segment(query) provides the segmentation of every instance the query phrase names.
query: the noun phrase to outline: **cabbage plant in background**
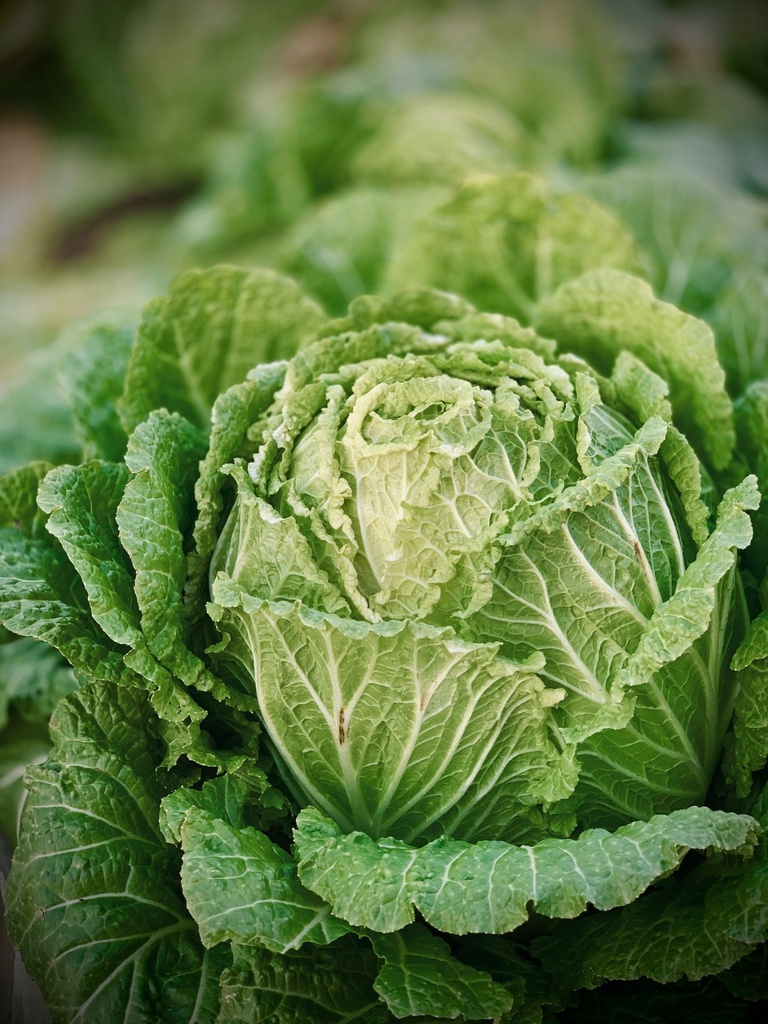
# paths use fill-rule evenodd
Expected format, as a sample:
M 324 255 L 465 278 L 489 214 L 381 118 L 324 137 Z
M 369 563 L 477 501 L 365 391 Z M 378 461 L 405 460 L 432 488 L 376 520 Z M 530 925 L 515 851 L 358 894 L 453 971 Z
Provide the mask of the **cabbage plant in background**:
M 592 204 L 536 202 L 529 220 L 551 259 L 519 265 L 517 289 L 532 325 L 451 292 L 427 287 L 356 299 L 342 318 L 332 319 L 293 282 L 270 271 L 215 270 L 187 275 L 145 310 L 127 361 L 123 394 L 103 390 L 96 372 L 77 389 L 80 430 L 90 440 L 81 465 L 30 464 L 1 478 L 0 605 L 6 630 L 57 649 L 81 684 L 52 715 L 52 755 L 27 773 L 28 794 L 8 889 L 8 926 L 57 1021 L 136 1019 L 156 1014 L 158 995 L 174 1021 L 570 1020 L 602 1002 L 620 1009 L 642 975 L 671 1012 L 709 1002 L 713 990 L 734 1014 L 764 994 L 765 884 L 766 637 L 751 578 L 740 573 L 739 554 L 750 546 L 760 452 L 731 480 L 737 426 L 710 328 L 666 302 L 630 272 L 637 254 L 623 226 L 604 213 L 604 235 L 579 233 Z M 94 430 L 106 407 L 117 434 Z

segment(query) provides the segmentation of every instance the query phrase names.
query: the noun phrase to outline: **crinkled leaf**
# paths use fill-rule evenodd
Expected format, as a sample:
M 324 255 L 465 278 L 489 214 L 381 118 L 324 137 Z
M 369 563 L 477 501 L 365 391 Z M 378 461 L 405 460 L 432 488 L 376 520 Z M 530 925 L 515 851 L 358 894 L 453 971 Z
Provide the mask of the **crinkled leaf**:
M 326 944 L 349 932 L 349 925 L 333 917 L 330 906 L 300 883 L 291 857 L 261 832 L 252 828 L 236 828 L 202 808 L 189 808 L 181 825 L 182 847 L 184 851 L 182 879 L 187 905 L 199 928 L 203 943 L 210 948 L 227 939 L 243 943 L 258 943 L 278 952 L 299 948 L 305 942 Z
M 119 542 L 115 514 L 130 474 L 124 465 L 94 461 L 84 465 L 55 467 L 46 477 L 39 490 L 38 504 L 48 514 L 47 529 L 58 539 L 78 573 L 86 589 L 94 619 L 114 641 L 127 647 L 141 646 L 142 642 L 132 569 L 126 554 Z
M 116 461 L 122 458 L 125 452 L 127 437 L 117 411 L 117 402 L 122 393 L 137 319 L 131 312 L 108 317 L 102 316 L 75 326 L 66 336 L 69 351 L 60 368 L 59 376 L 75 422 L 75 429 L 83 447 L 83 459 L 100 458 L 110 461 Z
M 192 918 L 188 916 L 180 890 L 178 852 L 166 843 L 158 826 L 158 808 L 165 791 L 158 769 L 165 751 L 152 726 L 153 716 L 144 690 L 100 683 L 87 686 L 60 704 L 51 724 L 55 750 L 44 766 L 28 771 L 29 794 L 24 812 L 20 842 L 8 882 L 8 928 L 57 1019 L 102 1024 L 105 1020 L 154 1018 L 160 997 L 167 1020 L 179 1023 L 213 1021 L 218 1008 L 218 976 L 230 958 L 225 950 L 207 951 L 201 947 Z
M 725 468 L 731 459 L 735 441 L 732 404 L 725 389 L 725 376 L 717 357 L 714 335 L 707 324 L 654 297 L 652 289 L 644 281 L 613 269 L 591 271 L 566 283 L 538 309 L 535 325 L 538 331 L 548 336 L 567 339 L 567 349 L 581 355 L 599 370 L 608 372 L 622 349 L 632 352 L 670 384 L 670 398 L 676 420 L 695 448 L 717 471 Z
M 190 621 L 195 624 L 202 617 L 207 596 L 207 576 L 209 561 L 217 542 L 224 501 L 223 490 L 227 479 L 221 472 L 222 467 L 230 463 L 238 456 L 250 456 L 253 451 L 253 439 L 249 440 L 248 430 L 267 409 L 284 378 L 286 364 L 279 362 L 260 366 L 250 374 L 248 380 L 233 386 L 216 400 L 211 415 L 212 424 L 208 451 L 199 468 L 199 475 L 195 485 L 195 498 L 198 512 L 194 528 L 194 548 L 189 554 L 188 578 L 185 593 Z
M 453 197 L 426 214 L 394 257 L 386 279 L 388 289 L 423 284 L 457 292 L 485 311 L 510 314 L 529 324 L 536 305 L 564 282 L 596 267 L 611 267 L 631 271 L 639 269 L 635 241 L 617 217 L 584 196 L 550 197 L 541 181 L 526 174 L 478 175 L 469 178 Z
M 180 413 L 195 426 L 206 429 L 209 423 L 211 408 L 218 395 L 240 380 L 258 363 L 291 356 L 304 338 L 313 333 L 326 317 L 315 302 L 306 297 L 296 283 L 269 270 L 247 270 L 221 265 L 208 270 L 187 272 L 174 283 L 166 296 L 146 305 L 130 360 L 120 409 L 125 428 L 130 432 L 154 410 L 163 408 Z
M 548 839 L 531 846 L 517 846 L 491 841 L 469 844 L 442 838 L 417 849 L 395 839 L 374 840 L 360 832 L 347 834 L 313 808 L 302 811 L 297 820 L 296 849 L 300 880 L 329 903 L 335 913 L 352 924 L 392 933 L 414 920 L 416 910 L 436 929 L 456 934 L 471 932 L 504 933 L 527 921 L 532 909 L 548 917 L 576 917 L 590 905 L 602 910 L 631 903 L 652 883 L 677 868 L 688 849 L 752 851 L 759 827 L 751 817 L 694 807 L 624 826 L 612 834 L 601 829 L 588 830 L 575 839 Z
M 213 946 L 227 939 L 242 944 L 258 944 L 281 954 L 296 950 L 305 944 L 328 945 L 355 930 L 331 914 L 329 905 L 300 884 L 292 858 L 256 829 L 236 827 L 200 807 L 188 809 L 180 827 L 184 852 L 182 877 L 187 904 L 198 924 L 204 945 Z M 382 963 L 374 987 L 395 1016 L 425 1015 L 473 1020 L 493 1016 L 509 1008 L 512 1000 L 508 992 L 483 973 L 454 960 L 447 945 L 421 925 L 414 925 L 391 937 L 363 931 Z
M 374 984 L 375 989 L 398 1019 L 422 1016 L 469 1020 L 484 1020 L 502 1014 L 511 1008 L 513 1000 L 509 992 L 486 973 L 464 964 L 452 957 L 448 944 L 420 924 L 411 924 L 395 933 L 386 935 L 369 934 L 375 952 L 384 962 Z
M 725 869 L 720 877 L 697 880 L 696 875 L 677 881 L 671 880 L 660 891 L 647 894 L 628 907 L 594 918 L 562 923 L 551 937 L 535 941 L 534 951 L 567 988 L 594 987 L 606 980 L 630 980 L 646 976 L 664 984 L 684 978 L 695 980 L 730 968 L 768 938 L 768 864 L 764 839 L 758 853 L 738 872 Z
M 753 773 L 758 771 L 768 762 L 768 610 L 755 618 L 750 625 L 747 635 L 735 655 L 733 665 L 737 670 L 738 689 L 735 696 L 733 721 L 730 734 L 726 737 L 723 767 L 727 780 L 735 785 L 738 796 L 746 796 L 750 791 Z
M 141 616 L 141 628 L 150 651 L 171 674 L 188 684 L 213 685 L 204 681 L 204 666 L 188 648 L 188 629 L 183 601 L 183 591 L 186 575 L 185 538 L 190 532 L 194 513 L 192 494 L 204 448 L 202 437 L 183 417 L 163 410 L 152 414 L 131 436 L 125 460 L 131 475 L 113 519 L 122 546 L 129 556 L 135 575 L 133 591 Z
M 349 1024 L 356 1021 L 362 1024 L 392 1024 L 394 1018 L 380 1001 L 372 986 L 377 969 L 377 959 L 367 945 L 351 939 L 326 947 L 305 946 L 302 950 L 282 955 L 257 946 L 234 945 L 235 962 L 222 974 L 220 1024 Z
M 0 619 L 11 632 L 45 641 L 58 649 L 74 668 L 93 678 L 117 679 L 128 676 L 119 648 L 92 617 L 86 590 L 59 542 L 44 529 L 46 519 L 36 502 L 39 485 L 50 467 L 43 463 L 33 463 L 0 479 L 0 581 Z
M 241 828 L 245 825 L 243 810 L 249 791 L 249 787 L 245 780 L 231 774 L 223 774 L 205 782 L 200 789 L 184 787 L 175 790 L 162 800 L 160 815 L 160 826 L 167 842 L 181 843 L 181 826 L 187 811 L 194 807 L 204 810 L 234 828 Z

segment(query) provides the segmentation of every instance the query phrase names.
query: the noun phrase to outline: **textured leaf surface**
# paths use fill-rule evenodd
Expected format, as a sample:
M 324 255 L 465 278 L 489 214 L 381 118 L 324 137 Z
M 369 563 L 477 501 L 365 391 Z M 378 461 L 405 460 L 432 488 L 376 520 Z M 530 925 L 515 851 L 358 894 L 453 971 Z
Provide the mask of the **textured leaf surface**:
M 732 405 L 725 389 L 725 376 L 717 357 L 713 332 L 707 324 L 655 298 L 649 284 L 616 270 L 595 270 L 565 284 L 539 308 L 536 319 L 536 329 L 547 336 L 568 338 L 568 349 L 581 355 L 599 370 L 607 371 L 622 350 L 631 351 L 669 383 L 671 400 L 676 420 L 698 452 L 718 471 L 727 466 L 732 454 L 735 440 Z
M 751 850 L 756 840 L 757 824 L 751 817 L 693 807 L 643 822 L 635 822 L 612 833 L 589 829 L 576 840 L 545 840 L 531 847 L 492 842 L 468 844 L 445 838 L 416 849 L 394 839 L 373 840 L 362 833 L 343 834 L 335 824 L 311 808 L 298 815 L 295 837 L 300 880 L 330 903 L 335 913 L 352 924 L 387 932 L 395 931 L 413 921 L 416 909 L 436 929 L 460 935 L 469 932 L 506 933 L 528 920 L 531 908 L 548 917 L 576 917 L 590 905 L 602 910 L 631 903 L 652 883 L 677 867 L 688 849 Z
M 125 452 L 127 437 L 117 411 L 117 403 L 123 391 L 128 362 L 136 326 L 134 314 L 128 313 L 109 317 L 102 317 L 76 325 L 65 337 L 69 350 L 59 374 L 74 419 L 76 432 L 82 443 L 84 460 L 95 458 L 116 461 L 122 458 Z
M 211 415 L 211 430 L 208 450 L 199 468 L 199 475 L 195 485 L 195 498 L 198 512 L 194 527 L 194 548 L 189 554 L 189 574 L 185 593 L 190 621 L 195 624 L 202 616 L 207 598 L 207 577 L 209 561 L 216 545 L 224 501 L 223 489 L 227 478 L 219 470 L 239 456 L 251 455 L 252 444 L 248 442 L 248 429 L 263 414 L 283 381 L 286 363 L 275 363 L 259 367 L 250 375 L 248 380 L 233 386 L 216 400 Z
M 485 1020 L 510 1010 L 513 1001 L 506 989 L 492 980 L 488 974 L 463 964 L 451 956 L 448 944 L 420 924 L 412 924 L 396 933 L 388 935 L 370 935 L 373 949 L 384 962 L 373 986 L 397 1018 L 409 1018 L 413 1016 L 443 1017 L 448 1019 Z
M 212 947 L 223 941 L 262 946 L 279 954 L 302 949 L 307 957 L 319 955 L 305 947 L 331 944 L 355 931 L 348 924 L 332 915 L 330 906 L 300 883 L 293 859 L 258 830 L 230 825 L 209 811 L 198 807 L 187 811 L 180 826 L 184 858 L 182 878 L 186 902 L 199 927 L 204 945 Z M 509 1008 L 512 1000 L 506 990 L 492 981 L 489 976 L 453 959 L 447 945 L 421 925 L 414 925 L 395 935 L 384 936 L 370 932 L 358 932 L 368 938 L 383 966 L 376 976 L 375 989 L 395 1016 L 426 1015 L 473 1020 L 487 1018 Z
M 721 877 L 696 881 L 696 877 L 668 883 L 660 892 L 646 894 L 629 907 L 592 919 L 562 923 L 551 938 L 537 940 L 534 949 L 550 971 L 556 973 L 566 988 L 594 987 L 606 980 L 630 980 L 646 976 L 665 984 L 685 978 L 693 980 L 724 971 L 768 940 L 768 860 L 762 845 L 760 850 L 741 872 L 724 870 Z
M 126 429 L 130 432 L 154 410 L 164 408 L 181 414 L 197 427 L 208 428 L 211 407 L 219 394 L 244 379 L 249 370 L 259 363 L 291 356 L 302 340 L 324 321 L 325 316 L 315 302 L 306 297 L 295 283 L 271 271 L 220 266 L 204 271 L 189 271 L 173 284 L 167 296 L 150 302 L 145 309 L 128 368 L 121 412 Z
M 58 541 L 44 530 L 46 518 L 37 504 L 37 491 L 49 467 L 44 463 L 33 463 L 0 479 L 0 618 L 9 630 L 22 636 L 39 639 L 57 648 L 73 667 L 91 677 L 116 679 L 130 675 L 124 666 L 120 649 L 92 617 L 86 590 Z
M 365 945 L 351 941 L 327 947 L 306 947 L 300 951 L 281 955 L 256 946 L 234 945 L 235 959 L 233 966 L 225 971 L 221 980 L 222 1001 L 218 1024 L 345 1024 L 356 1021 L 362 1024 L 391 1024 L 395 1019 L 381 1002 L 371 986 L 378 967 L 376 956 Z
M 150 651 L 171 674 L 189 684 L 200 681 L 205 668 L 187 647 L 188 630 L 182 596 L 186 574 L 185 540 L 190 531 L 194 512 L 191 498 L 200 460 L 205 451 L 203 438 L 183 417 L 163 411 L 152 414 L 131 436 L 125 461 L 131 476 L 114 517 L 122 546 L 130 558 L 134 572 L 133 591 L 141 616 L 141 628 Z
M 220 577 L 213 589 L 219 627 L 228 632 L 233 621 L 238 642 L 235 652 L 247 671 L 254 671 L 260 714 L 281 758 L 306 795 L 351 830 L 359 827 L 378 835 L 397 835 L 408 839 L 450 832 L 475 834 L 522 827 L 512 815 L 542 799 L 568 795 L 573 782 L 570 759 L 557 751 L 548 730 L 549 709 L 560 694 L 544 687 L 529 665 L 518 665 L 498 656 L 496 645 L 467 644 L 457 640 L 452 630 L 401 622 L 367 624 L 314 613 L 286 603 L 264 604 Z
M 248 943 L 259 943 L 279 953 L 298 948 L 305 942 L 326 944 L 349 932 L 349 925 L 333 917 L 329 905 L 300 884 L 292 858 L 263 833 L 251 828 L 237 829 L 202 809 L 188 810 L 181 828 L 184 856 L 182 879 L 187 906 L 198 925 L 203 943 L 210 948 L 225 940 Z
M 31 769 L 21 838 L 8 883 L 8 928 L 58 1021 L 100 1024 L 107 1020 L 154 1019 L 161 997 L 166 1020 L 180 1023 L 213 1021 L 218 1007 L 217 977 L 229 958 L 224 950 L 204 951 L 180 893 L 178 851 L 165 842 L 158 825 L 158 807 L 164 791 L 157 774 L 164 750 L 151 725 L 152 715 L 143 690 L 100 684 L 87 686 L 61 704 L 51 724 L 55 751 L 43 767 Z

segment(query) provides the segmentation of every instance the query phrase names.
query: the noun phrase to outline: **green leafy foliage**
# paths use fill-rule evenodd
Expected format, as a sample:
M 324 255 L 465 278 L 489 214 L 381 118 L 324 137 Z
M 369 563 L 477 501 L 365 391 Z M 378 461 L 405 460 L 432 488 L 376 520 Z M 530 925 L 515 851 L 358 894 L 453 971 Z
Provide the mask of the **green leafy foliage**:
M 386 98 L 377 119 L 338 125 L 316 144 L 337 159 L 309 173 L 311 147 L 287 162 L 317 195 L 350 169 L 365 182 L 299 225 L 280 258 L 301 280 L 229 266 L 187 273 L 147 307 L 135 332 L 129 319 L 104 317 L 83 328 L 62 377 L 79 443 L 70 457 L 17 468 L 0 480 L 0 824 L 11 836 L 25 801 L 8 893 L 9 929 L 58 1020 L 149 1019 L 159 992 L 169 1020 L 227 1022 L 554 1021 L 615 1012 L 597 993 L 647 978 L 668 986 L 658 1006 L 707 977 L 734 1010 L 764 994 L 766 767 L 763 381 L 736 386 L 760 364 L 759 274 L 745 253 L 738 272 L 721 274 L 716 249 L 695 257 L 681 310 L 643 281 L 667 258 L 649 235 L 642 250 L 622 219 L 585 197 L 551 194 L 537 178 L 509 172 L 507 161 L 549 146 L 526 138 L 530 106 L 511 119 L 483 91 L 463 106 L 462 141 L 425 188 L 429 148 L 451 125 L 435 115 L 453 103 L 450 89 L 415 103 Z M 724 322 L 703 301 L 710 270 L 713 289 L 733 291 L 732 337 L 755 336 L 722 370 Z M 346 95 L 308 91 L 294 112 L 363 110 L 366 84 L 350 82 Z M 483 152 L 492 171 L 443 192 Z M 422 143 L 405 154 L 402 133 Z
M 158 825 L 158 804 L 168 788 L 158 771 L 163 752 L 146 696 L 140 689 L 101 684 L 84 688 L 61 704 L 51 725 L 55 751 L 43 767 L 30 769 L 21 838 L 8 888 L 8 925 L 23 947 L 24 959 L 43 986 L 45 996 L 57 1019 L 102 1022 L 122 1015 L 153 1016 L 160 990 L 169 1019 L 176 1021 L 214 1021 L 218 1007 L 217 976 L 230 959 L 224 950 L 208 952 L 201 947 L 192 919 L 187 914 L 178 881 L 178 852 L 165 842 Z

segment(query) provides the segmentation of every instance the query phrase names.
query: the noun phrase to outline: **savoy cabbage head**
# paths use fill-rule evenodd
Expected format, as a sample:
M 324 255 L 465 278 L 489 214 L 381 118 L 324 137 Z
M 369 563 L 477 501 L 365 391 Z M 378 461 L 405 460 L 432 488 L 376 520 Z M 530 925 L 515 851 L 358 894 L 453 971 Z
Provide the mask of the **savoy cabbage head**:
M 343 828 L 420 843 L 443 835 L 520 842 L 583 825 L 612 827 L 705 800 L 732 710 L 735 677 L 728 665 L 746 618 L 734 555 L 752 536 L 745 508 L 755 507 L 756 488 L 750 479 L 725 495 L 710 525 L 697 458 L 671 422 L 663 384 L 632 355 L 621 354 L 610 379 L 601 379 L 578 357 L 556 357 L 553 343 L 501 316 L 482 315 L 450 295 L 424 292 L 354 303 L 349 319 L 292 359 L 273 402 L 246 430 L 255 447 L 253 457 L 223 467 L 237 488 L 234 506 L 221 530 L 211 565 L 211 615 L 223 637 L 214 651 L 233 671 L 245 692 L 253 693 L 278 763 L 300 802 L 320 808 Z
M 49 760 L 27 771 L 28 795 L 8 887 L 8 926 L 57 1020 L 141 1019 L 156 1013 L 158 992 L 177 1021 L 499 1020 L 532 1019 L 564 1007 L 576 990 L 644 975 L 661 983 L 717 975 L 749 997 L 764 934 L 765 797 L 760 795 L 767 731 L 762 716 L 768 646 L 751 579 L 744 585 L 737 557 L 750 543 L 759 495 L 754 476 L 729 479 L 737 429 L 709 328 L 655 297 L 643 282 L 610 265 L 542 290 L 528 326 L 448 292 L 422 287 L 353 301 L 346 316 L 333 321 L 287 277 L 226 267 L 186 275 L 146 310 L 130 353 L 122 396 L 83 377 L 75 391 L 89 461 L 64 467 L 35 462 L 0 479 L 0 607 L 7 634 L 47 641 L 62 653 L 81 685 L 53 713 Z M 690 849 L 710 855 L 677 871 Z M 664 937 L 647 938 L 662 917 Z

